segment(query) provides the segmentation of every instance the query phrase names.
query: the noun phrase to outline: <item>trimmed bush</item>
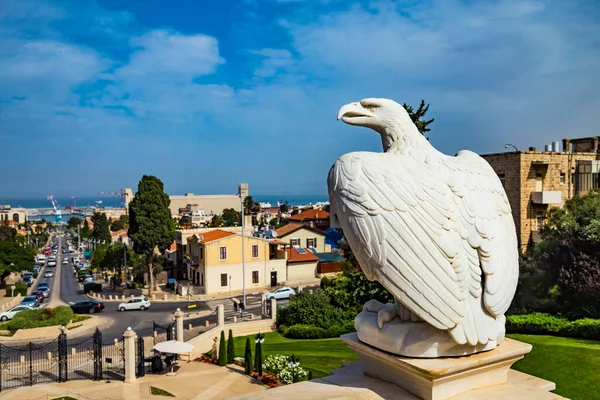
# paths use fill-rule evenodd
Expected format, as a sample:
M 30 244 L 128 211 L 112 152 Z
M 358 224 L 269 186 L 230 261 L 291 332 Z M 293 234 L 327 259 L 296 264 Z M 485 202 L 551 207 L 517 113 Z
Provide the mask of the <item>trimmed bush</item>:
M 245 351 L 245 357 L 244 355 L 245 363 L 245 373 L 246 375 L 250 375 L 253 371 L 252 354 L 251 348 L 250 339 L 248 336 L 246 340 Z
M 230 328 L 227 343 L 227 362 L 228 364 L 232 364 L 234 363 L 235 353 L 234 340 L 232 332 Z
M 587 318 L 571 321 L 563 317 L 540 313 L 534 313 L 526 315 L 512 315 L 507 317 L 506 326 L 507 333 L 538 334 L 543 334 L 568 337 L 600 340 L 600 320 Z
M 60 325 L 66 326 L 73 319 L 73 312 L 71 308 L 66 306 L 61 306 L 61 307 L 30 310 L 22 311 L 18 313 L 7 323 L 8 329 L 14 332 L 19 329 L 26 329 Z
M 95 292 L 97 293 L 102 292 L 102 285 L 99 283 L 88 283 L 84 285 L 84 292 L 87 293 L 91 292 Z
M 341 325 L 333 325 L 326 329 L 312 325 L 300 324 L 293 325 L 285 330 L 283 334 L 285 338 L 302 339 L 314 339 L 333 338 L 338 337 L 344 334 L 354 332 L 354 323 L 353 321 L 347 322 Z
M 218 365 L 223 366 L 225 366 L 227 361 L 227 353 L 226 342 L 225 338 L 224 331 L 221 331 L 219 347 L 218 352 Z
M 21 283 L 16 283 L 18 284 L 14 284 L 15 288 L 14 292 L 14 296 L 16 296 L 20 293 L 22 297 L 27 296 L 27 290 L 28 288 L 27 284 Z M 7 285 L 6 290 L 6 296 L 4 297 L 12 297 L 13 292 L 10 287 L 14 285 Z

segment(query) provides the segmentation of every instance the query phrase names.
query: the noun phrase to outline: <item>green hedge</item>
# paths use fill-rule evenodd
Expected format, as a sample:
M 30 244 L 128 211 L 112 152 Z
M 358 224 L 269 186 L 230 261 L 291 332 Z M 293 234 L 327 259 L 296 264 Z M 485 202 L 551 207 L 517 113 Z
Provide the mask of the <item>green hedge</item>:
M 17 283 L 19 284 L 14 284 L 15 288 L 14 292 L 14 296 L 16 296 L 20 293 L 22 297 L 27 296 L 27 290 L 28 288 L 26 284 L 22 283 Z M 10 287 L 14 285 L 7 285 L 6 289 L 6 293 L 5 297 L 12 297 L 13 292 Z
M 8 329 L 11 331 L 15 331 L 19 329 L 25 329 L 59 325 L 66 325 L 73 319 L 73 312 L 71 308 L 66 306 L 61 306 L 54 308 L 48 308 L 22 311 L 16 314 L 7 324 Z
M 84 285 L 84 292 L 87 293 L 91 292 L 95 292 L 97 293 L 102 292 L 102 284 L 98 283 L 88 283 Z
M 353 322 L 348 322 L 341 325 L 334 325 L 327 328 L 323 328 L 311 325 L 297 324 L 285 329 L 283 333 L 284 337 L 295 339 L 312 339 L 335 338 L 347 333 L 350 333 L 355 331 Z
M 600 319 L 590 319 L 588 318 L 571 321 L 563 317 L 540 313 L 534 313 L 525 315 L 512 315 L 507 317 L 506 328 L 506 333 L 542 334 L 578 338 L 600 340 Z

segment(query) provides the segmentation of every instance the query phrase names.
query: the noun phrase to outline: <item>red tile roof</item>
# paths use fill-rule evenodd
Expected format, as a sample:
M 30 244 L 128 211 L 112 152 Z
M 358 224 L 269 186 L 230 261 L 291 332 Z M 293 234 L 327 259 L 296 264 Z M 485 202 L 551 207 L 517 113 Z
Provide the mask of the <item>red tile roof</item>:
M 225 238 L 230 236 L 234 236 L 237 234 L 235 233 L 218 229 L 215 229 L 201 234 L 200 237 L 200 242 L 202 243 L 206 243 Z
M 298 249 L 294 248 L 286 248 L 287 258 L 287 263 L 302 262 L 306 262 L 317 261 L 320 259 L 308 249 L 301 249 L 305 251 L 302 253 L 298 253 Z
M 276 230 L 277 237 L 283 237 L 288 235 L 298 230 L 302 229 L 306 229 L 313 232 L 324 236 L 326 233 L 316 228 L 311 227 L 301 223 L 291 222 L 277 229 Z
M 175 240 L 171 245 L 167 251 L 172 252 L 176 250 L 177 246 L 177 244 Z
M 289 243 L 282 241 L 278 239 L 273 239 L 272 241 L 271 239 L 269 243 L 275 245 L 285 245 L 289 246 Z
M 323 210 L 317 209 L 310 209 L 290 217 L 289 216 L 288 220 L 295 221 L 305 221 L 324 220 L 328 220 L 331 214 Z

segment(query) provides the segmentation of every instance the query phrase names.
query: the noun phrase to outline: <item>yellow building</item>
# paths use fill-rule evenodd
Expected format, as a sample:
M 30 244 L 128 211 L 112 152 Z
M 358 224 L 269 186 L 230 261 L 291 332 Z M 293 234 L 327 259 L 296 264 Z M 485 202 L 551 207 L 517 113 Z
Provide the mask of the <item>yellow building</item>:
M 544 224 L 548 207 L 562 207 L 565 201 L 574 196 L 585 194 L 590 190 L 600 188 L 600 137 L 578 139 L 563 139 L 563 148 L 561 152 L 557 142 L 546 146 L 545 151 L 539 151 L 534 147 L 530 147 L 528 151 L 517 151 L 482 155 L 490 164 L 497 174 L 504 186 L 512 210 L 521 251 L 525 252 L 530 244 L 537 242 L 540 238 L 540 231 Z
M 313 248 L 320 253 L 327 253 L 331 252 L 331 246 L 325 242 L 326 233 L 316 228 L 300 223 L 289 223 L 276 230 L 277 238 L 284 242 L 288 243 L 290 246 L 304 248 Z
M 196 287 L 195 293 L 207 294 L 228 293 L 243 290 L 242 243 L 242 235 L 236 233 L 219 229 L 215 229 L 199 234 L 193 234 L 187 238 L 187 255 L 188 277 Z M 280 285 L 287 280 L 286 259 L 285 251 L 279 249 L 277 244 L 271 244 L 267 239 L 245 236 L 243 240 L 244 244 L 245 283 L 247 291 Z

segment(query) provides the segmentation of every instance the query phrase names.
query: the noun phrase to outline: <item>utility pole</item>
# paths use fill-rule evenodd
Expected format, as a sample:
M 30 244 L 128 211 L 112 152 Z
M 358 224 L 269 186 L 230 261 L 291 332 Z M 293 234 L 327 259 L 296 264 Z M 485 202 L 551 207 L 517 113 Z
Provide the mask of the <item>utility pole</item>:
M 79 252 L 81 246 L 80 239 L 80 228 L 79 223 L 77 229 L 78 243 L 78 247 L 77 251 Z
M 244 208 L 244 200 L 247 195 L 248 191 L 248 184 L 238 184 L 238 193 L 240 197 L 241 205 L 241 209 L 242 243 L 242 272 L 243 276 L 242 280 L 243 286 L 243 305 L 245 309 L 247 305 L 246 302 L 246 283 L 245 264 L 244 241 L 245 241 L 244 234 L 245 227 Z

